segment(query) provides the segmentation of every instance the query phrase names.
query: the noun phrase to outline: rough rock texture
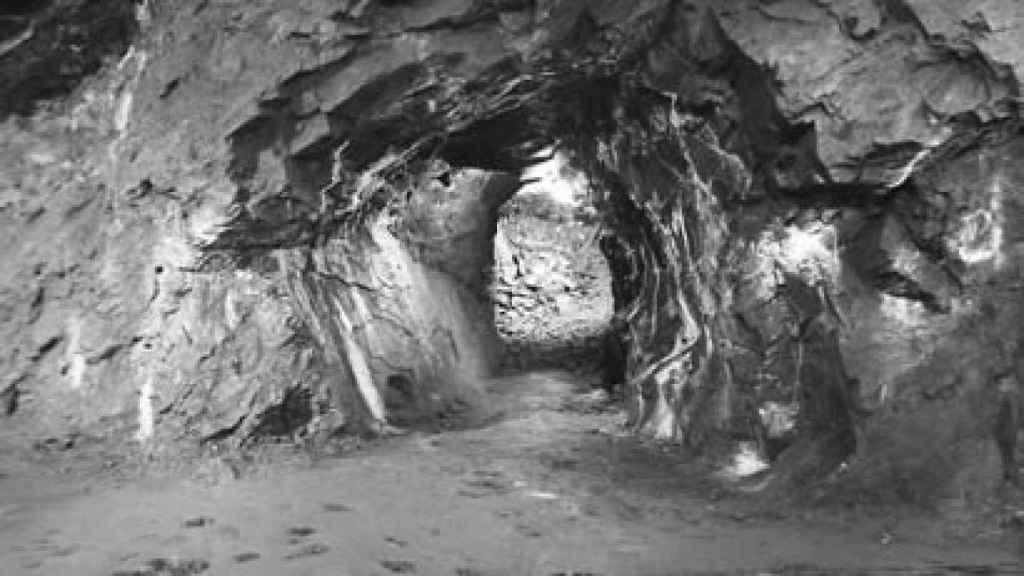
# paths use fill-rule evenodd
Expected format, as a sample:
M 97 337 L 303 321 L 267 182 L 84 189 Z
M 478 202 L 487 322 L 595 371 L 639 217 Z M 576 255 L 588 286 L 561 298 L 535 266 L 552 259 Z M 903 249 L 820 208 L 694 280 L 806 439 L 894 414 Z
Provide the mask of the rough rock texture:
M 472 376 L 487 372 L 494 325 L 484 298 L 489 241 L 497 209 L 514 191 L 515 174 L 536 151 L 557 141 L 596 184 L 595 202 L 615 236 L 604 243 L 629 362 L 631 424 L 636 431 L 695 444 L 720 432 L 744 433 L 763 400 L 799 402 L 800 441 L 780 459 L 792 480 L 820 475 L 857 451 L 856 478 L 949 478 L 981 461 L 997 375 L 1019 371 L 1022 187 L 1019 103 L 1024 9 L 1016 1 L 800 0 L 709 2 L 693 0 L 352 2 L 195 0 L 144 3 L 132 48 L 48 112 L 6 121 L 0 231 L 5 236 L 0 328 L 9 344 L 0 361 L 11 421 L 48 433 L 118 426 L 156 446 L 159 438 L 243 438 L 258 430 L 385 426 L 388 398 L 404 398 L 410 414 L 472 390 Z M 61 48 L 31 44 L 31 68 L 17 47 L 0 50 L 3 110 L 25 112 L 28 99 L 56 93 L 32 75 L 60 60 Z M 33 19 L 36 38 L 56 37 L 60 19 Z M 89 55 L 123 47 L 132 25 L 124 33 Z

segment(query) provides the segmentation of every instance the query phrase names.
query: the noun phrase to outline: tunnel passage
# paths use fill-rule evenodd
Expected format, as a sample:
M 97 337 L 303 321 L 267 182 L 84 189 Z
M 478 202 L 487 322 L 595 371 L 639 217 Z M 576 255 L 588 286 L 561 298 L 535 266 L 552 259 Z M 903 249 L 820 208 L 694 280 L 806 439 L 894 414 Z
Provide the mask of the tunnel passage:
M 236 151 L 231 174 L 241 183 L 286 176 L 287 197 L 266 190 L 246 197 L 246 206 L 212 244 L 214 250 L 249 253 L 271 237 L 279 242 L 275 268 L 288 278 L 288 294 L 309 341 L 316 343 L 319 382 L 312 398 L 343 416 L 314 415 L 311 420 L 381 431 L 392 425 L 445 414 L 480 394 L 480 382 L 499 368 L 500 341 L 493 303 L 494 258 L 502 211 L 512 212 L 523 201 L 515 198 L 521 176 L 553 142 L 575 170 L 586 176 L 592 223 L 602 228 L 594 247 L 606 262 L 612 308 L 600 346 L 616 355 L 615 384 L 621 387 L 630 430 L 668 441 L 698 445 L 717 435 L 756 438 L 765 381 L 776 381 L 788 392 L 803 388 L 801 372 L 786 360 L 766 367 L 750 360 L 801 346 L 799 326 L 811 319 L 799 305 L 786 304 L 788 291 L 797 289 L 761 259 L 763 251 L 782 250 L 780 219 L 798 206 L 767 198 L 744 161 L 745 137 L 727 128 L 732 108 L 713 109 L 696 102 L 683 102 L 630 77 L 584 70 L 552 75 L 546 84 L 532 87 L 530 97 L 450 125 L 445 132 L 393 132 L 412 104 L 399 99 L 396 109 L 336 132 L 332 124 L 314 147 L 303 147 L 286 157 L 284 173 L 267 173 L 271 151 L 295 149 L 289 109 L 301 105 L 301 92 L 278 97 L 266 114 L 241 126 L 229 140 Z M 800 402 L 802 419 L 817 422 L 822 414 L 848 411 L 842 395 L 826 392 L 844 385 L 838 369 L 807 385 L 822 390 L 823 402 Z M 780 263 L 799 277 L 803 268 L 822 265 L 815 254 Z M 746 308 L 770 307 L 783 303 L 762 327 L 760 313 Z M 805 209 L 806 227 L 822 224 L 822 213 Z M 391 133 L 391 147 L 384 150 L 371 134 Z M 825 363 L 843 362 L 834 355 L 806 360 Z M 837 463 L 850 452 L 844 443 L 833 458 Z M 809 437 L 832 438 L 805 426 Z M 737 270 L 747 278 L 737 284 Z
M 952 467 L 979 434 L 992 378 L 1013 372 L 1021 313 L 1019 297 L 1021 202 L 1019 87 L 1004 56 L 960 58 L 956 13 L 947 30 L 934 10 L 921 20 L 876 2 L 805 3 L 800 34 L 791 34 L 793 3 L 636 2 L 423 2 L 295 3 L 263 0 L 249 3 L 194 3 L 194 11 L 154 2 L 139 44 L 84 90 L 71 130 L 74 142 L 59 163 L 13 139 L 17 158 L 69 167 L 50 185 L 11 168 L 12 189 L 37 190 L 38 197 L 4 214 L 7 239 L 36 238 L 49 252 L 9 252 L 12 306 L 0 315 L 9 342 L 2 387 L 14 416 L 47 428 L 127 426 L 140 442 L 213 441 L 327 430 L 384 429 L 409 406 L 428 414 L 457 403 L 498 361 L 494 312 L 487 285 L 498 213 L 536 153 L 556 142 L 593 185 L 592 201 L 606 232 L 597 242 L 608 262 L 630 431 L 697 447 L 716 437 L 752 437 L 766 401 L 798 409 L 795 427 L 807 454 L 829 454 L 824 470 L 855 447 L 922 470 L 922 452 Z M 71 47 L 41 29 L 18 49 L 61 51 Z M 93 67 L 69 69 L 58 94 Z M 820 46 L 838 47 L 832 60 L 817 62 Z M 122 42 L 83 58 L 122 53 Z M 927 423 L 945 419 L 957 423 L 932 433 Z M 17 14 L 13 39 L 29 38 Z M 987 367 L 977 378 L 964 372 L 971 363 Z M 75 267 L 37 265 L 49 261 L 74 261 Z M 14 66 L 14 77 L 39 69 Z
M 495 321 L 504 346 L 503 368 L 510 370 L 553 368 L 587 371 L 600 375 L 605 370 L 602 355 L 614 308 L 611 290 L 611 275 L 599 245 L 602 235 L 600 215 L 590 200 L 590 191 L 585 176 L 573 169 L 563 154 L 551 150 L 543 152 L 546 160 L 525 170 L 521 176 L 524 186 L 501 207 L 495 240 L 495 256 L 492 290 L 495 307 Z M 615 375 L 613 367 L 607 366 L 609 374 L 601 380 L 610 388 L 621 383 L 622 374 Z

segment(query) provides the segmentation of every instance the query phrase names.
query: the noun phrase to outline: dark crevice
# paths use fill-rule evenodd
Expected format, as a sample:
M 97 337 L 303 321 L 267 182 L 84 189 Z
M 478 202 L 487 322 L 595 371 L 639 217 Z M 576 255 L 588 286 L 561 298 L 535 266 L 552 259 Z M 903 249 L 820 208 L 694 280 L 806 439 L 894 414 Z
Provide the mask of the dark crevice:
M 313 396 L 309 390 L 291 388 L 286 391 L 282 400 L 254 417 L 255 425 L 248 434 L 250 441 L 257 439 L 278 438 L 289 438 L 309 424 L 313 417 Z M 218 433 L 224 439 L 235 431 L 226 429 Z M 212 436 L 209 441 L 217 440 Z
M 30 114 L 38 101 L 60 97 L 73 91 L 84 78 L 98 70 L 108 58 L 122 56 L 137 31 L 133 3 L 122 0 L 58 0 L 28 3 L 20 0 L 0 7 L 0 15 L 7 14 L 0 21 L 10 27 L 7 33 L 24 36 L 18 42 L 10 44 L 0 55 L 0 78 L 4 78 L 4 87 L 0 92 L 0 118 L 13 114 Z M 0 37 L 0 46 L 9 38 Z

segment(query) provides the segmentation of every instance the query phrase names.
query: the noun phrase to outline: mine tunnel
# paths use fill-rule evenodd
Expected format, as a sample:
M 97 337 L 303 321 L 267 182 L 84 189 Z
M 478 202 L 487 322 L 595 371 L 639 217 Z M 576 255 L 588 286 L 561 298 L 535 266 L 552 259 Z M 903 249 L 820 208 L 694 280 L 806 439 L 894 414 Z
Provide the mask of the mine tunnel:
M 622 382 L 613 365 L 602 365 L 603 342 L 608 338 L 614 306 L 611 290 L 610 270 L 600 247 L 603 236 L 599 213 L 591 201 L 589 184 L 582 174 L 572 169 L 565 157 L 552 150 L 542 151 L 543 161 L 524 170 L 520 178 L 524 185 L 501 207 L 495 238 L 495 259 L 492 280 L 492 292 L 495 303 L 495 321 L 505 349 L 502 365 L 506 370 L 550 367 L 597 370 L 610 388 Z
M 734 0 L 575 1 L 51 0 L 0 5 L 0 516 L 0 566 L 28 574 L 374 573 L 527 574 L 789 573 L 806 566 L 857 573 L 901 563 L 938 573 L 995 573 L 1024 524 L 1017 466 L 1024 359 L 1019 344 L 1024 324 L 1024 120 L 1020 114 L 1024 8 L 1011 1 Z M 835 524 L 804 522 L 819 513 Z

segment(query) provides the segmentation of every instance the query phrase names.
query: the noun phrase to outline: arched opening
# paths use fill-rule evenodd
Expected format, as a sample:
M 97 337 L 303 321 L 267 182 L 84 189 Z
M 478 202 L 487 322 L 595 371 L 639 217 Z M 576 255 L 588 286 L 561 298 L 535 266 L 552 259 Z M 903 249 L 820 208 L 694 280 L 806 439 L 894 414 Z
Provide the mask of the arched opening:
M 599 213 L 592 203 L 587 177 L 572 167 L 563 153 L 545 149 L 545 160 L 526 169 L 521 176 L 523 186 L 500 209 L 494 248 L 495 259 L 492 288 L 496 326 L 504 344 L 503 369 L 512 370 L 559 368 L 593 373 L 601 369 L 600 353 L 614 310 L 609 266 L 599 246 L 603 231 Z

